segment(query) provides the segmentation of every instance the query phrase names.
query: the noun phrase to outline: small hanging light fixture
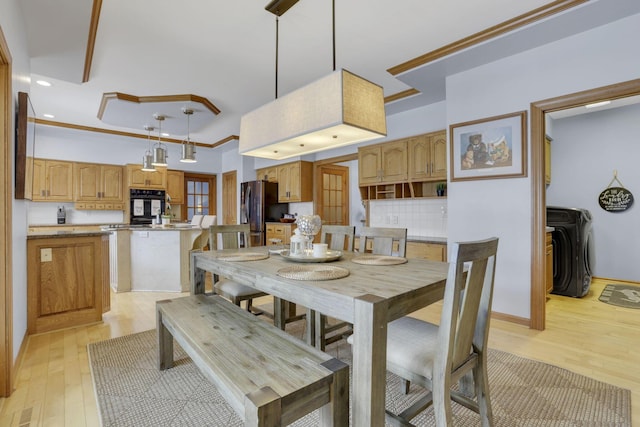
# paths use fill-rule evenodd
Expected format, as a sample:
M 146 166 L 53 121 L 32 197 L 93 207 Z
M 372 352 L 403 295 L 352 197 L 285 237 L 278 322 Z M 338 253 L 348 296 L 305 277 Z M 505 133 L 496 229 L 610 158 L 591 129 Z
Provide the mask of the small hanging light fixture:
M 143 162 L 142 171 L 149 172 L 155 172 L 156 170 L 152 163 L 153 159 L 152 151 L 150 134 L 155 128 L 151 126 L 144 126 L 144 129 L 148 131 L 148 148 L 145 153 L 143 157 Z
M 158 143 L 154 146 L 153 155 L 153 160 L 152 164 L 155 166 L 167 166 L 167 151 L 164 145 L 161 141 L 161 124 L 164 119 L 165 121 L 165 116 L 155 113 L 154 117 L 158 122 L 158 130 L 159 128 L 158 137 Z
M 195 142 L 190 142 L 190 116 L 194 113 L 193 109 L 192 109 L 183 106 L 182 111 L 187 117 L 187 136 L 186 140 L 182 144 L 182 156 L 179 162 L 188 163 L 196 163 L 197 161 L 195 157 L 196 150 L 195 149 Z

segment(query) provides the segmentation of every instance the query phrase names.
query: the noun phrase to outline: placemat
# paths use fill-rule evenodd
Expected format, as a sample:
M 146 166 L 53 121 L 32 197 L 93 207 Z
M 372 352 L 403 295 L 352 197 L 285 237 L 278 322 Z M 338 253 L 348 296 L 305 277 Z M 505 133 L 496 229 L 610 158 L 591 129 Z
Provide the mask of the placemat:
M 277 274 L 281 277 L 298 280 L 330 280 L 342 278 L 349 275 L 349 270 L 345 268 L 335 266 L 312 264 L 306 265 L 299 265 L 278 269 Z
M 399 257 L 380 255 L 363 255 L 351 259 L 351 261 L 358 264 L 373 265 L 382 265 L 382 266 L 403 264 L 407 262 L 407 259 L 403 257 Z
M 245 252 L 239 252 L 235 253 L 231 253 L 218 256 L 217 259 L 224 261 L 231 261 L 235 262 L 260 260 L 265 259 L 269 257 L 269 253 Z

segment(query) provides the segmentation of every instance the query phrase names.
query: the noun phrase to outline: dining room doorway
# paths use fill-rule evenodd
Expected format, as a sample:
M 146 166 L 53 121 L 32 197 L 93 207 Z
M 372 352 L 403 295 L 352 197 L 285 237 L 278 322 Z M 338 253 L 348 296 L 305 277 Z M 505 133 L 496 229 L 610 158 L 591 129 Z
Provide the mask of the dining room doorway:
M 546 288 L 545 273 L 546 269 L 545 254 L 546 201 L 545 180 L 545 115 L 552 112 L 585 105 L 596 102 L 633 96 L 640 95 L 640 78 L 610 85 L 538 101 L 531 103 L 531 157 L 532 179 L 532 256 L 530 310 L 530 329 L 544 330 L 546 322 Z

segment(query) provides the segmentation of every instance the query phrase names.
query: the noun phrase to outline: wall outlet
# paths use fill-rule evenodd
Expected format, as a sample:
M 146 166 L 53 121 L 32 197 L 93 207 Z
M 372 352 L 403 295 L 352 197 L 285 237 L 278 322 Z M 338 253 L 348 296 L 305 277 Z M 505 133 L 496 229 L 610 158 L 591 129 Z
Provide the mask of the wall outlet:
M 52 248 L 42 248 L 41 251 L 41 262 L 51 262 L 52 260 Z
M 392 223 L 394 224 L 398 224 L 398 217 L 399 216 L 395 215 L 393 216 L 392 217 Z

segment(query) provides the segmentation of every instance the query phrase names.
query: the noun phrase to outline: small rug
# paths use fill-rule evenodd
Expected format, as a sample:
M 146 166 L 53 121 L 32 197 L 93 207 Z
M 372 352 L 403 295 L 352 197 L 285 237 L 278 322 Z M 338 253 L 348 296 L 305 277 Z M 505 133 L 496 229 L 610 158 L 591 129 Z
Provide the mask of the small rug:
M 102 426 L 110 426 L 242 426 L 242 422 L 217 391 L 201 373 L 176 342 L 174 346 L 176 364 L 173 368 L 160 372 L 156 367 L 156 336 L 155 329 L 88 345 L 89 360 Z M 551 365 L 523 358 L 497 350 L 489 350 L 488 371 L 495 427 L 545 427 L 586 426 L 631 427 L 631 401 L 630 392 Z M 397 413 L 411 404 L 425 392 L 413 384 L 408 395 L 403 395 L 400 379 L 388 372 L 386 395 L 387 409 Z M 454 403 L 454 426 L 479 426 L 478 415 Z M 328 347 L 327 352 L 349 363 L 351 359 L 350 346 L 342 341 Z M 418 426 L 436 426 L 431 407 L 417 416 L 413 421 Z M 317 413 L 313 412 L 291 425 L 298 427 L 317 426 Z M 295 322 L 286 326 L 288 331 L 301 336 L 304 322 Z
M 640 309 L 640 286 L 617 284 L 607 284 L 603 290 L 599 298 L 599 300 L 608 304 L 630 308 Z

